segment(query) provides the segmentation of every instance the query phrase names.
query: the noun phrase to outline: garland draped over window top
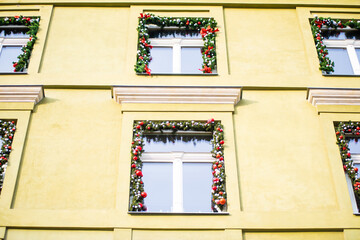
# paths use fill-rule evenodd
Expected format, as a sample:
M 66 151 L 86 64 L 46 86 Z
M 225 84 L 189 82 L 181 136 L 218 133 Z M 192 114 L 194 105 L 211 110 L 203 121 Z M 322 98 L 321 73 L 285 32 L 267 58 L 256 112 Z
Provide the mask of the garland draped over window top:
M 145 14 L 141 13 L 139 19 L 139 24 L 137 28 L 138 34 L 138 42 L 137 61 L 135 67 L 135 73 L 146 73 L 151 75 L 151 71 L 149 68 L 149 62 L 151 61 L 150 50 L 153 47 L 150 45 L 148 29 L 147 25 L 152 24 L 156 25 L 162 28 L 169 26 L 183 27 L 189 30 L 198 30 L 203 38 L 204 44 L 202 51 L 203 64 L 202 65 L 203 69 L 198 69 L 204 73 L 212 73 L 216 66 L 216 59 L 215 42 L 216 32 L 220 31 L 216 28 L 217 22 L 212 18 L 192 18 L 160 17 L 153 14 Z
M 316 47 L 320 65 L 319 69 L 327 73 L 335 72 L 334 71 L 334 62 L 327 57 L 328 53 L 327 49 L 326 51 L 326 46 L 323 42 L 324 37 L 323 37 L 321 33 L 322 33 L 321 29 L 327 28 L 331 28 L 336 30 L 338 28 L 345 28 L 343 27 L 351 28 L 360 29 L 360 21 L 350 20 L 346 22 L 342 22 L 341 20 L 334 20 L 329 17 L 330 18 L 324 18 L 315 16 L 315 17 L 311 22 L 311 28 Z
M 211 119 L 206 122 L 190 121 L 151 121 L 147 120 L 135 122 L 133 128 L 133 137 L 131 149 L 131 154 L 130 199 L 130 211 L 146 211 L 147 209 L 144 204 L 144 200 L 147 196 L 147 194 L 144 190 L 144 183 L 142 180 L 143 175 L 142 172 L 142 165 L 141 156 L 144 151 L 143 149 L 144 145 L 144 133 L 154 131 L 172 130 L 174 133 L 179 130 L 204 131 L 209 131 L 213 133 L 213 147 L 212 154 L 214 158 L 212 176 L 213 174 L 212 183 L 212 208 L 214 212 L 220 212 L 226 209 L 225 175 L 224 158 L 224 139 L 223 126 L 218 122 L 213 119 Z
M 21 72 L 28 67 L 31 54 L 34 45 L 37 39 L 36 35 L 38 31 L 39 27 L 39 25 L 40 17 L 33 17 L 13 16 L 15 17 L 10 17 L 0 18 L 0 26 L 9 25 L 21 25 L 26 26 L 30 29 L 27 33 L 29 36 L 29 40 L 26 45 L 22 47 L 22 51 L 23 53 L 18 56 L 18 60 L 17 62 L 13 62 L 14 72 Z
M 12 147 L 11 147 L 16 127 L 15 125 L 15 121 L 6 121 L 0 120 L 0 134 L 2 142 L 2 144 L 0 152 L 0 194 L 2 189 L 4 180 L 5 172 L 7 165 L 10 153 L 12 149 Z

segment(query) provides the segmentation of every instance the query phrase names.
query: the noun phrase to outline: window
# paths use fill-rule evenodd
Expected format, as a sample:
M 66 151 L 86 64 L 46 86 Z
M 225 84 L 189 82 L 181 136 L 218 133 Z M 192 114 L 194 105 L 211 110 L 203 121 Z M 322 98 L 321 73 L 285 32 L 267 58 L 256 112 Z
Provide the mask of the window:
M 360 205 L 360 175 L 359 171 L 360 165 L 360 145 L 359 141 L 360 133 L 360 123 L 354 123 L 350 121 L 348 122 L 342 122 L 338 123 L 336 134 L 337 136 L 337 144 L 339 145 L 343 166 L 345 172 L 351 198 L 354 213 L 359 213 Z
M 30 57 L 36 40 L 37 39 L 36 35 L 39 28 L 40 17 L 30 17 L 16 16 L 14 17 L 10 17 L 0 18 L 0 73 L 18 72 L 22 72 L 26 70 L 29 64 Z
M 346 21 L 336 20 L 329 18 L 316 17 L 311 22 L 312 26 L 311 26 L 314 39 L 320 64 L 320 70 L 327 74 L 346 75 L 360 75 L 360 30 L 357 22 L 353 20 Z
M 1 146 L 0 155 L 0 193 L 1 193 L 5 176 L 5 172 L 7 167 L 8 160 L 12 147 L 11 147 L 16 127 L 15 126 L 15 121 L 8 121 L 0 120 L 0 142 Z
M 150 37 L 149 39 L 153 48 L 149 51 L 152 57 L 149 66 L 153 73 L 199 73 L 203 62 L 201 50 L 204 44 L 199 31 L 193 31 L 175 28 L 166 28 L 160 29 L 155 27 L 149 28 L 149 33 Z
M 144 176 L 143 179 L 146 184 L 144 188 L 148 195 L 144 200 L 149 212 L 212 212 L 211 207 L 212 163 L 214 160 L 211 155 L 212 146 L 211 143 L 212 134 L 205 132 L 201 134 L 194 132 L 185 132 L 173 134 L 170 132 L 161 133 L 151 133 L 144 136 L 144 152 L 142 158 L 143 165 L 142 172 Z
M 132 151 L 130 185 L 130 211 L 143 211 L 168 213 L 169 212 L 180 213 L 184 212 L 193 213 L 221 212 L 226 210 L 225 176 L 223 146 L 223 126 L 212 119 L 206 122 L 186 121 L 182 122 L 174 121 L 136 121 L 134 125 L 134 132 L 132 146 Z
M 327 48 L 329 58 L 334 62 L 334 70 L 333 74 L 350 75 L 360 75 L 360 31 L 353 29 L 343 29 L 334 31 L 330 30 L 322 30 L 323 41 Z
M 140 13 L 138 29 L 139 38 L 138 41 L 137 62 L 135 66 L 135 72 L 139 73 L 156 74 L 190 74 L 213 73 L 216 69 L 216 59 L 215 42 L 216 32 L 218 32 L 216 20 L 209 18 L 183 18 L 161 17 L 150 14 L 144 14 Z
M 27 44 L 30 36 L 26 33 L 30 30 L 25 26 L 12 26 L 11 28 L 7 26 L 0 26 L 0 72 L 2 73 L 13 72 L 14 70 L 13 62 L 18 62 L 18 56 L 22 54 L 22 47 Z

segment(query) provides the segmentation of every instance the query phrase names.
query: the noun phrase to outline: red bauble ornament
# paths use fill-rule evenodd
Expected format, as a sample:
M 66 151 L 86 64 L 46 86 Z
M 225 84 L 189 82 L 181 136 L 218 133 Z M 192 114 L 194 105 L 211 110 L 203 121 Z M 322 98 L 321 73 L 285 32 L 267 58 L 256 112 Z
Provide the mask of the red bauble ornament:
M 220 204 L 223 205 L 227 202 L 226 201 L 223 197 L 220 201 Z
M 351 154 L 349 153 L 347 153 L 347 157 L 351 157 Z
M 141 203 L 139 203 L 139 207 L 142 208 L 143 206 L 143 204 Z
M 140 146 L 135 147 L 140 151 L 142 150 L 142 147 Z
M 132 153 L 135 155 L 139 154 L 135 151 Z
M 177 127 L 175 125 L 171 127 L 174 129 Z
M 136 168 L 136 164 L 132 164 L 131 166 L 132 168 Z
M 360 127 L 356 127 L 356 130 L 360 130 Z
M 11 146 L 8 146 L 8 149 L 11 149 Z
M 145 192 L 141 192 L 141 196 L 144 198 L 148 197 L 147 196 L 147 193 Z
M 217 128 L 217 131 L 220 131 L 220 128 Z
M 142 126 L 143 124 L 144 126 L 144 122 L 140 121 L 142 122 L 138 123 Z
M 143 181 L 140 181 L 140 184 L 143 184 Z
M 11 123 L 14 124 L 16 122 L 12 121 Z
M 349 129 L 348 128 L 348 132 L 351 132 L 353 130 Z
M 220 157 L 219 160 L 222 161 L 225 159 L 222 157 Z
M 218 189 L 216 188 L 218 187 L 214 186 L 212 188 L 214 191 Z
M 222 146 L 224 143 L 224 141 L 222 140 L 219 142 Z
M 217 167 L 214 163 L 213 168 L 214 169 L 218 168 Z
M 219 163 L 218 168 L 221 168 L 222 166 L 222 164 L 220 164 Z
M 220 190 L 219 195 L 223 195 L 223 192 L 221 191 Z
M 215 178 L 214 177 L 213 182 L 218 182 L 219 180 L 219 178 Z
M 220 154 L 218 154 L 217 153 L 216 158 L 220 158 Z
M 345 171 L 347 168 L 347 166 L 345 165 L 343 167 Z
M 338 131 L 337 130 L 336 135 L 339 135 L 341 133 Z
M 343 135 L 342 134 L 339 138 L 339 139 L 343 139 Z
M 142 172 L 139 170 L 138 170 L 134 172 L 137 174 L 135 175 L 139 176 L 143 176 Z
M 347 149 L 344 145 L 343 150 L 345 151 Z
M 152 128 L 150 126 L 146 128 L 149 130 Z
M 199 25 L 202 23 L 199 21 L 198 24 Z
M 358 168 L 355 167 L 354 170 L 356 172 L 358 172 Z
M 139 157 L 135 156 L 134 155 L 133 160 L 137 161 L 135 160 L 138 160 L 138 158 Z
M 139 129 L 142 127 L 139 125 L 137 125 L 136 128 Z
M 9 135 L 9 139 L 12 139 L 14 137 L 10 136 Z

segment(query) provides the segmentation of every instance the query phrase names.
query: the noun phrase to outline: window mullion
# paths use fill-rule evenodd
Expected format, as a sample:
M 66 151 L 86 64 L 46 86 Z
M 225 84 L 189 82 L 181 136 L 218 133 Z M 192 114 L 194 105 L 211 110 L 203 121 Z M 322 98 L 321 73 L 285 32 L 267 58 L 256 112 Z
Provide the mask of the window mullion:
M 173 73 L 181 73 L 181 39 L 174 39 L 173 52 Z
M 352 67 L 354 74 L 360 74 L 360 68 L 359 61 L 357 57 L 355 49 L 353 45 L 348 45 L 346 48 L 347 50 L 351 65 L 352 65 Z
M 183 172 L 182 159 L 183 153 L 177 152 L 179 153 L 173 153 L 174 160 L 173 163 L 173 212 L 183 212 Z

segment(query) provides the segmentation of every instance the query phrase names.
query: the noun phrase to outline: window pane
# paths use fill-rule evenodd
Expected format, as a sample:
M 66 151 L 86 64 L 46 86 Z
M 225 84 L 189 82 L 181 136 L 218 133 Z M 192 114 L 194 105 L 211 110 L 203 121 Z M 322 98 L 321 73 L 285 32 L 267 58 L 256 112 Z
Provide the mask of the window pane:
M 173 52 L 172 48 L 166 47 L 155 47 L 150 51 L 152 59 L 149 64 L 149 68 L 151 69 L 152 73 L 172 73 L 173 71 Z
M 146 191 L 147 196 L 144 200 L 146 205 L 149 212 L 171 212 L 172 210 L 173 194 L 172 190 L 173 186 L 173 182 L 172 163 L 143 163 L 143 168 L 142 168 L 145 193 Z
M 17 58 L 22 52 L 21 47 L 19 46 L 3 46 L 1 50 L 0 57 L 0 72 L 12 72 L 14 71 L 13 62 L 15 62 L 19 59 Z
M 183 163 L 183 202 L 184 212 L 212 212 L 211 207 L 211 193 L 212 177 L 212 173 L 211 169 L 212 163 Z
M 181 72 L 184 73 L 202 73 L 199 69 L 203 68 L 202 67 L 203 60 L 202 59 L 201 48 L 199 47 L 191 47 L 187 48 L 181 48 Z
M 342 48 L 328 48 L 329 55 L 328 56 L 335 64 L 334 70 L 336 70 L 332 73 L 337 74 L 354 74 L 352 69 L 351 65 L 347 52 L 347 50 Z
M 355 139 L 351 139 L 350 138 L 349 143 L 348 145 L 351 153 L 356 153 L 360 154 L 360 142 L 356 137 Z
M 171 152 L 175 151 L 186 152 L 211 152 L 212 148 L 211 142 L 212 136 L 211 134 L 202 134 L 192 135 L 194 134 L 189 135 L 183 134 L 184 135 L 178 134 L 146 134 L 144 137 L 144 143 L 145 141 L 144 150 L 146 152 Z
M 360 48 L 355 48 L 355 49 L 359 63 L 360 63 Z

